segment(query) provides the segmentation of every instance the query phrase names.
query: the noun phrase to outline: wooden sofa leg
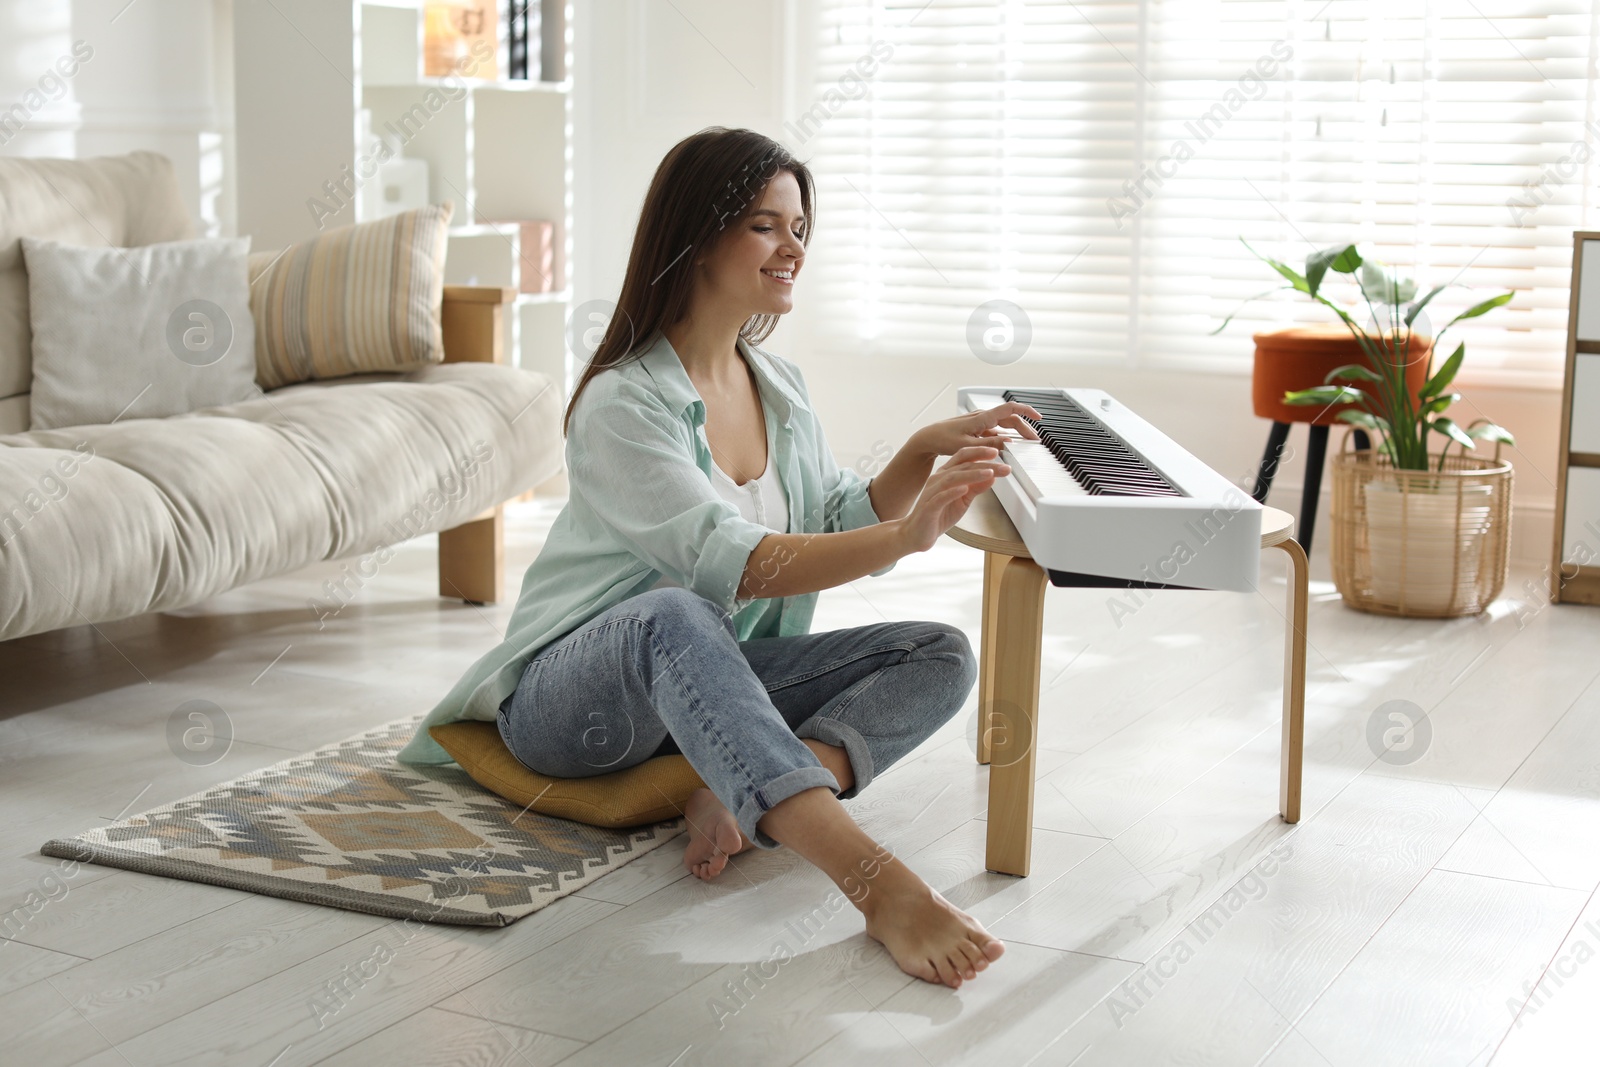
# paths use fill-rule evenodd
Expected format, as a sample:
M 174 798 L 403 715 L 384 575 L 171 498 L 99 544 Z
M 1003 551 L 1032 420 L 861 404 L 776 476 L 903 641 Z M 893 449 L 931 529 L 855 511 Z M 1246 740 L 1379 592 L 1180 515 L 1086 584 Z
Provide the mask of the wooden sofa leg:
M 461 599 L 470 603 L 493 603 L 499 600 L 503 581 L 504 559 L 503 514 L 500 505 L 463 524 L 440 532 L 438 538 L 439 596 Z

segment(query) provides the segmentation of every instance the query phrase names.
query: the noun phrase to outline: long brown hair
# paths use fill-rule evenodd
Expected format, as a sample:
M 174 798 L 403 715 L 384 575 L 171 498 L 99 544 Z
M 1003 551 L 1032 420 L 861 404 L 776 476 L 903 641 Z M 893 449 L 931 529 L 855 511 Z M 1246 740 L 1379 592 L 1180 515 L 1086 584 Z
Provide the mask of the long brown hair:
M 799 185 L 804 221 L 802 244 L 808 243 L 813 229 L 814 184 L 809 170 L 776 141 L 752 130 L 711 127 L 683 139 L 666 154 L 656 171 L 645 198 L 617 306 L 603 338 L 577 382 L 563 418 L 562 431 L 565 437 L 577 399 L 589 381 L 598 373 L 640 357 L 662 328 L 677 323 L 687 312 L 694 279 L 693 259 L 711 249 L 755 208 L 769 182 L 782 171 L 793 173 Z M 766 338 L 778 324 L 777 315 L 753 315 L 740 330 L 740 335 L 754 344 Z

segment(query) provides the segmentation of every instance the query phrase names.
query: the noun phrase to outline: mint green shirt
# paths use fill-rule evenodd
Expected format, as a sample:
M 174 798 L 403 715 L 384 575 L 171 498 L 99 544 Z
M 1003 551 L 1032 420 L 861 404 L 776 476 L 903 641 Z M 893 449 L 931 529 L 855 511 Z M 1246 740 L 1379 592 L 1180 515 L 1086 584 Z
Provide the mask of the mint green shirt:
M 495 721 L 500 703 L 515 690 L 524 667 L 538 650 L 665 576 L 729 611 L 739 640 L 808 633 L 817 597 L 815 592 L 776 599 L 735 597 L 751 551 L 772 530 L 747 520 L 711 485 L 712 457 L 704 430 L 705 406 L 669 341 L 659 335 L 639 360 L 598 373 L 584 389 L 574 409 L 565 446 L 569 496 L 537 558 L 527 571 L 503 641 L 477 660 L 430 713 L 397 758 L 411 764 L 450 763 L 450 757 L 426 732 L 432 725 L 463 720 Z M 855 470 L 839 467 L 827 445 L 797 365 L 739 339 L 738 350 L 754 372 L 764 412 L 769 450 L 788 501 L 789 533 L 844 532 L 878 523 L 864 480 Z M 889 573 L 893 563 L 872 574 Z

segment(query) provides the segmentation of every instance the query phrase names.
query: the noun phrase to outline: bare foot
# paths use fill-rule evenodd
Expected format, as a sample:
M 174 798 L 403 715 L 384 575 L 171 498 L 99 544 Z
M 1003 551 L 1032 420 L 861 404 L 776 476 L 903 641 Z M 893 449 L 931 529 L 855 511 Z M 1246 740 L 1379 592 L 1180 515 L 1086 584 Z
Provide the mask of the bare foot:
M 986 931 L 979 922 L 954 906 L 897 860 L 883 867 L 861 904 L 868 935 L 881 942 L 904 972 L 932 983 L 942 983 L 954 989 L 1002 956 L 1006 946 Z
M 693 793 L 686 803 L 685 812 L 690 840 L 685 852 L 684 867 L 700 879 L 708 881 L 718 876 L 726 865 L 728 857 L 754 845 L 740 830 L 734 816 L 708 788 L 700 788 Z

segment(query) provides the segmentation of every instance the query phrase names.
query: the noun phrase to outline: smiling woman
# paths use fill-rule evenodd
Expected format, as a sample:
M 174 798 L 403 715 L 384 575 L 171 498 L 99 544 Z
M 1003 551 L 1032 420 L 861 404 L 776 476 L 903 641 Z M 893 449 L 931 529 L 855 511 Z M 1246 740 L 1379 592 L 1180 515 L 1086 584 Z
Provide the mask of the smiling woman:
M 738 258 L 737 272 L 750 288 L 761 283 L 749 274 L 764 267 L 789 274 L 790 285 L 813 227 L 814 184 L 809 170 L 777 143 L 753 131 L 712 128 L 680 141 L 663 159 L 647 193 L 613 323 L 577 382 L 563 422 L 566 432 L 579 398 L 596 374 L 643 354 L 640 343 L 688 315 L 697 274 L 706 272 L 707 254 L 715 247 L 734 256 L 717 258 L 712 285 L 724 292 L 735 271 L 723 269 L 723 258 Z M 792 295 L 782 301 L 757 299 L 752 306 L 761 309 L 741 322 L 738 334 L 753 345 L 765 340 L 777 325 L 778 316 L 792 309 Z M 787 178 L 783 207 L 760 202 L 777 176 Z M 739 223 L 749 223 L 746 233 L 734 233 Z M 750 233 L 764 238 L 752 242 Z M 781 244 L 787 253 L 776 254 Z
M 742 849 L 788 846 L 824 871 L 866 917 L 866 927 L 907 974 L 956 987 L 1001 956 L 1003 945 L 861 830 L 841 804 L 928 738 L 963 706 L 976 678 L 975 657 L 963 632 L 939 622 L 895 621 L 817 634 L 808 632 L 818 591 L 890 570 L 901 556 L 929 548 L 1007 468 L 993 446 L 1002 426 L 1033 437 L 1027 405 L 1010 403 L 920 427 L 870 482 L 832 457 L 797 365 L 756 346 L 792 306 L 813 223 L 812 175 L 776 142 L 752 131 L 713 128 L 681 141 L 664 158 L 647 192 L 615 316 L 571 398 L 564 421 L 570 496 L 525 580 L 503 643 L 483 657 L 434 710 L 401 758 L 410 762 L 446 761 L 427 728 L 460 719 L 494 719 L 510 753 L 537 774 L 573 779 L 622 770 L 661 754 L 682 753 L 706 784 L 684 806 L 690 834 L 684 864 L 698 878 L 714 879 Z

